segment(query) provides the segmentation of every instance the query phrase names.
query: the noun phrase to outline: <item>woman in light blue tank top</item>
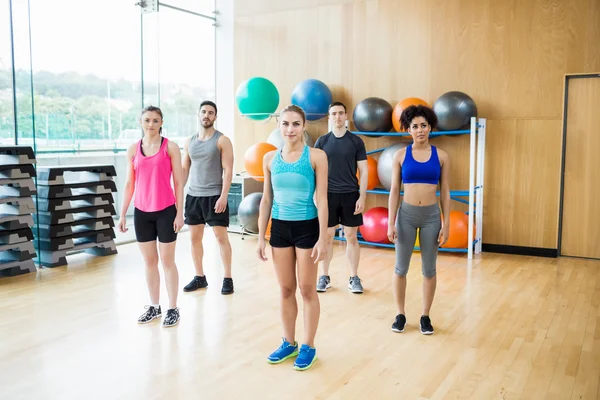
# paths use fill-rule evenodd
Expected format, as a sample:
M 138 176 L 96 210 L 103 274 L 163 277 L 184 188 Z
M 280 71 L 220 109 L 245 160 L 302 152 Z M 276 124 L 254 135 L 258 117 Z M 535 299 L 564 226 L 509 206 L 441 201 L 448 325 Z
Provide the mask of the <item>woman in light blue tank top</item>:
M 308 147 L 304 142 L 303 135 L 306 118 L 303 110 L 293 104 L 280 112 L 280 130 L 286 144 L 282 148 L 266 154 L 263 161 L 264 179 L 264 189 L 259 212 L 259 239 L 257 251 L 259 258 L 263 261 L 267 261 L 265 236 L 268 223 L 271 217 L 271 233 L 270 242 L 274 264 L 281 292 L 283 335 L 282 343 L 268 358 L 268 363 L 277 364 L 295 356 L 294 369 L 303 370 L 310 368 L 316 359 L 316 351 L 314 343 L 320 314 L 320 304 L 316 289 L 316 281 L 319 261 L 324 259 L 326 251 L 328 212 L 327 198 L 328 164 L 326 154 L 321 150 Z M 300 349 L 295 339 L 295 327 L 298 310 L 296 299 L 296 288 L 299 286 L 304 304 L 304 341 Z M 297 286 L 296 274 L 299 282 Z

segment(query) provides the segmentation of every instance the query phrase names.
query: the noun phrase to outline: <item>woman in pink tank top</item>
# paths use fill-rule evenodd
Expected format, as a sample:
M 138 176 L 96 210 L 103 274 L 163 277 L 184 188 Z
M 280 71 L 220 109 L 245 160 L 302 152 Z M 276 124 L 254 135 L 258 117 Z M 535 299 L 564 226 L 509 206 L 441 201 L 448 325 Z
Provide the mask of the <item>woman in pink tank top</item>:
M 160 275 L 158 269 L 159 253 L 163 266 L 169 301 L 169 306 L 162 326 L 169 327 L 176 325 L 180 318 L 177 306 L 178 283 L 179 277 L 174 255 L 176 246 L 177 234 L 184 225 L 183 210 L 183 195 L 181 153 L 178 145 L 161 136 L 163 120 L 162 111 L 157 107 L 149 106 L 142 110 L 141 119 L 143 138 L 129 147 L 127 154 L 128 174 L 123 193 L 123 200 L 118 228 L 122 233 L 127 231 L 126 214 L 133 197 L 134 200 L 134 224 L 136 237 L 145 262 L 145 272 L 151 303 L 138 319 L 138 323 L 148 323 L 162 317 L 159 301 Z

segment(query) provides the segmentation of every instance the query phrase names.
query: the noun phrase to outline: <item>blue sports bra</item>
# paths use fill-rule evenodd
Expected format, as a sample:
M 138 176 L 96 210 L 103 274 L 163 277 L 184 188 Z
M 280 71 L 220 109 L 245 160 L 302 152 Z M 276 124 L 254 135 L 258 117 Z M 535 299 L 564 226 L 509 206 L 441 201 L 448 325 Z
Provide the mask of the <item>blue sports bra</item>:
M 405 184 L 418 183 L 432 184 L 436 185 L 439 183 L 441 172 L 441 167 L 436 147 L 431 144 L 431 156 L 429 160 L 425 162 L 419 162 L 414 159 L 412 153 L 412 145 L 408 145 L 401 171 L 402 180 Z

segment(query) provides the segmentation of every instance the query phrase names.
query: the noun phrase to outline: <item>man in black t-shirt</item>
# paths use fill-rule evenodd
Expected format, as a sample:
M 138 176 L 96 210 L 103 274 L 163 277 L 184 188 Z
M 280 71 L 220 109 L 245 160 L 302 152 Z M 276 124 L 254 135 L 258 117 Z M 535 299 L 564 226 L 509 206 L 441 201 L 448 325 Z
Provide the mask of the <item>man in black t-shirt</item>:
M 323 273 L 319 278 L 317 285 L 317 292 L 324 292 L 331 287 L 329 268 L 333 253 L 333 241 L 337 225 L 342 224 L 347 244 L 346 252 L 350 265 L 351 272 L 348 287 L 354 293 L 363 293 L 363 288 L 360 279 L 357 274 L 360 255 L 360 249 L 357 237 L 357 230 L 363 223 L 362 213 L 364 210 L 368 180 L 368 173 L 366 149 L 362 139 L 346 129 L 347 114 L 345 105 L 340 102 L 333 102 L 329 108 L 329 117 L 333 127 L 332 131 L 320 137 L 313 147 L 321 149 L 327 154 L 329 170 L 328 189 L 328 204 L 329 208 L 328 231 L 328 246 L 329 250 L 322 266 Z M 360 172 L 360 185 L 357 176 L 357 168 Z

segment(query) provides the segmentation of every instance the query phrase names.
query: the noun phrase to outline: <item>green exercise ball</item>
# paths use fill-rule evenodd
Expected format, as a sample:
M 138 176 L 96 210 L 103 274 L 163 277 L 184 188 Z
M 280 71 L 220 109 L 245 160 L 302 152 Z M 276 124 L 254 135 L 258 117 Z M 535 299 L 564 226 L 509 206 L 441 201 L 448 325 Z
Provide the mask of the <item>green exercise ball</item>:
M 239 110 L 242 114 L 265 114 L 263 115 L 244 115 L 248 118 L 254 120 L 263 120 L 268 119 L 270 114 L 275 112 L 279 104 L 279 94 L 275 85 L 268 79 L 261 77 L 253 77 L 240 84 L 236 92 L 236 103 Z

